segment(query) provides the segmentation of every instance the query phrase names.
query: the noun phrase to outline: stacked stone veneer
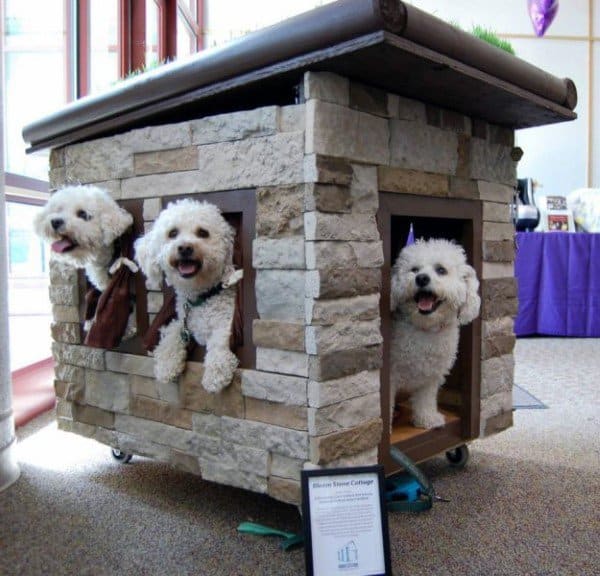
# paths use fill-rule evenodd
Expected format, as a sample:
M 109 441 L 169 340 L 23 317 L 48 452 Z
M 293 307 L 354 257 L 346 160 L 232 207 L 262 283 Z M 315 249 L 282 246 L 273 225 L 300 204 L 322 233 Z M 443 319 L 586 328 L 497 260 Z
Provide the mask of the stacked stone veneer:
M 258 318 L 254 321 L 252 338 L 256 349 L 256 369 L 240 369 L 229 389 L 211 396 L 200 385 L 202 364 L 190 362 L 180 384 L 162 384 L 153 379 L 153 358 L 85 347 L 80 340 L 77 274 L 52 267 L 50 294 L 54 312 L 53 328 L 59 427 L 93 438 L 119 449 L 169 462 L 215 482 L 243 487 L 292 503 L 300 502 L 299 470 L 309 466 L 362 465 L 377 463 L 382 427 L 380 408 L 380 370 L 382 354 L 379 301 L 383 248 L 376 222 L 378 191 L 476 200 L 483 206 L 481 435 L 489 434 L 511 425 L 514 338 L 512 319 L 518 309 L 513 271 L 513 231 L 508 210 L 515 178 L 512 131 L 364 86 L 328 73 L 309 73 L 305 75 L 303 104 L 230 113 L 171 125 L 151 127 L 51 151 L 51 185 L 55 188 L 68 183 L 94 183 L 106 187 L 117 200 L 142 199 L 146 226 L 158 216 L 161 197 L 251 188 L 256 196 L 256 236 L 252 245 Z M 148 312 L 155 313 L 162 303 L 159 291 L 148 295 Z

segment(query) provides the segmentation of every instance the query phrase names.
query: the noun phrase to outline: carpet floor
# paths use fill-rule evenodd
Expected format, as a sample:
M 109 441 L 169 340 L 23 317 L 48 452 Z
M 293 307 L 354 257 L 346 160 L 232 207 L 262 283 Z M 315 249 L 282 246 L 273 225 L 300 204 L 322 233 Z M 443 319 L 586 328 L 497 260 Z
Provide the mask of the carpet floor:
M 450 468 L 442 455 L 420 465 L 433 483 L 438 494 L 451 500 L 421 514 L 393 513 L 389 516 L 392 564 L 395 575 L 486 576 L 590 576 L 600 574 L 600 418 L 598 384 L 600 369 L 600 340 L 550 339 L 519 339 L 516 348 L 516 381 L 549 409 L 514 411 L 514 427 L 498 435 L 470 443 L 471 461 L 462 471 Z M 135 457 L 129 465 L 114 461 L 107 447 L 90 440 L 57 430 L 50 412 L 18 430 L 22 475 L 19 481 L 0 495 L 0 574 L 7 576 L 66 575 L 177 576 L 181 575 L 234 576 L 281 576 L 305 574 L 303 550 L 281 551 L 277 539 L 237 533 L 236 526 L 247 520 L 293 532 L 301 531 L 301 521 L 296 509 L 257 494 L 213 484 L 151 460 Z

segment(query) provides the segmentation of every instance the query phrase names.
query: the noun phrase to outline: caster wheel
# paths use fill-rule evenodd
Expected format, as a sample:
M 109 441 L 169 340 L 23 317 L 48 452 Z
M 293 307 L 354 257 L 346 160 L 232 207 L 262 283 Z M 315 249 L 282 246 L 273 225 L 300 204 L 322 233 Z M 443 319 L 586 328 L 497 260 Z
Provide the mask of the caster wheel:
M 126 463 L 130 462 L 133 456 L 132 454 L 125 453 L 117 449 L 111 449 L 111 453 L 113 457 L 114 458 L 122 463 L 126 464 Z
M 469 451 L 467 445 L 461 445 L 452 450 L 446 452 L 445 454 L 450 466 L 457 468 L 463 468 L 467 463 L 469 459 Z

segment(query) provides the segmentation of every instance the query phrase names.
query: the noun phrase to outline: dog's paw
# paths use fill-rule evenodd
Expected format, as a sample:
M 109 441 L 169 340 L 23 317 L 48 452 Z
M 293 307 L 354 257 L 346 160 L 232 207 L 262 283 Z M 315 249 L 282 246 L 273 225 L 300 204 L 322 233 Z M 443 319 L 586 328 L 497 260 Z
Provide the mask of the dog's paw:
M 417 413 L 413 414 L 413 419 L 412 419 L 414 426 L 421 428 L 429 429 L 441 427 L 445 424 L 445 418 L 441 413 L 437 412 L 431 412 L 433 413 L 426 412 L 428 413 Z
M 238 359 L 229 349 L 214 351 L 205 359 L 204 368 L 204 372 L 202 380 L 202 385 L 208 392 L 215 393 L 219 392 L 228 386 L 231 382 L 233 378 L 234 372 L 238 364 Z
M 243 277 L 243 269 L 234 271 L 226 277 L 223 281 L 223 288 L 228 288 L 238 283 Z
M 124 333 L 121 340 L 129 340 L 133 338 L 137 335 L 137 324 L 134 312 L 129 317 Z
M 177 379 L 185 369 L 187 356 L 187 351 L 185 346 L 181 339 L 181 323 L 173 320 L 170 324 L 160 329 L 160 340 L 154 351 L 154 374 L 156 379 L 162 382 L 171 382 Z
M 154 371 L 155 378 L 159 381 L 165 383 L 176 381 L 184 370 L 184 365 L 180 363 L 170 362 L 155 362 Z
M 185 369 L 185 355 L 180 354 L 178 350 L 171 351 L 168 355 L 166 350 L 158 347 L 155 349 L 154 374 L 156 379 L 161 382 L 166 383 L 176 381 Z
M 130 340 L 136 336 L 137 336 L 137 327 L 134 325 L 128 325 L 125 330 L 122 336 L 122 340 L 125 341 Z

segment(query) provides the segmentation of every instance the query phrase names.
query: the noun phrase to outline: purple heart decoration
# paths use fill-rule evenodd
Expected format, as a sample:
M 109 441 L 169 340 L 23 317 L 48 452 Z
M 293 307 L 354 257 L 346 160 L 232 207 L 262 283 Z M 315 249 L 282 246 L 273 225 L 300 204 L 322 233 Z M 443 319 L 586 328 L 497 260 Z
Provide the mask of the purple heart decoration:
M 539 37 L 543 36 L 546 31 L 550 26 L 558 12 L 559 4 L 559 0 L 528 0 L 528 9 L 530 18 L 532 22 L 535 33 Z

